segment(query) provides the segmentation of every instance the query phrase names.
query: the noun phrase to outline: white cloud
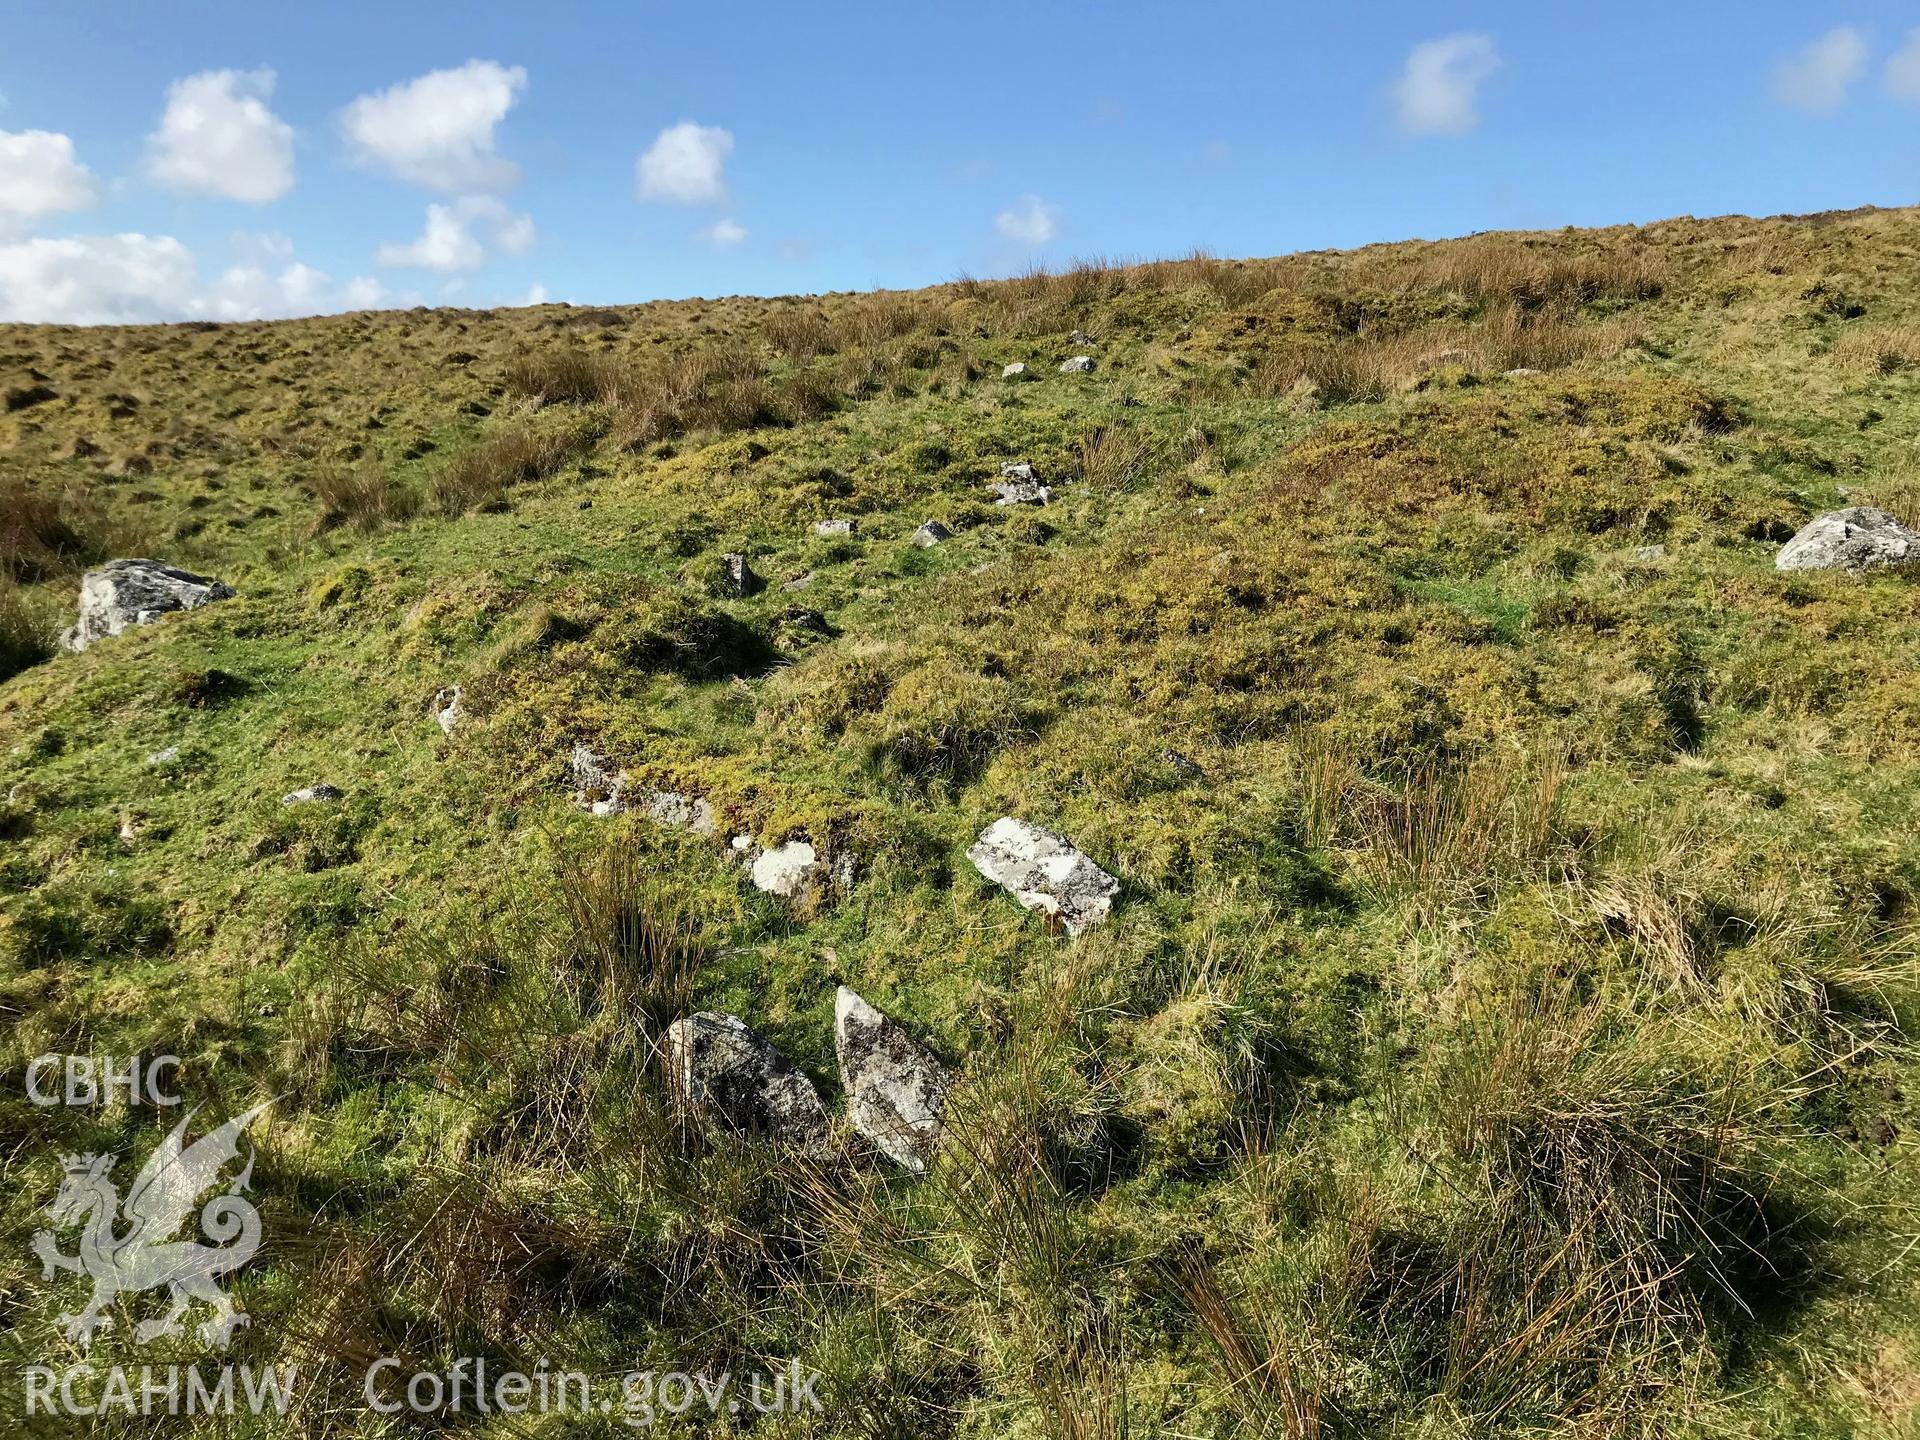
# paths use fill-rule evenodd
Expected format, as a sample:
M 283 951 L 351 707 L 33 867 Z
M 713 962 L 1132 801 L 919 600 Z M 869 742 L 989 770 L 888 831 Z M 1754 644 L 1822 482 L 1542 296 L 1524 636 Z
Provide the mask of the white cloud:
M 455 69 L 434 71 L 381 92 L 356 98 L 341 114 L 342 127 L 359 160 L 382 167 L 408 182 L 455 192 L 495 192 L 510 189 L 520 176 L 517 167 L 496 153 L 494 132 L 527 84 L 524 67 L 504 67 L 494 62 L 475 60 Z
M 359 278 L 336 290 L 324 273 L 294 261 L 275 272 L 253 264 L 231 267 L 210 283 L 203 283 L 193 254 L 175 237 L 131 234 L 38 238 L 0 246 L 0 321 L 67 324 L 152 323 L 190 319 L 240 320 L 307 315 L 364 306 L 379 297 L 376 282 Z
M 1394 90 L 1401 129 L 1411 135 L 1461 136 L 1476 128 L 1480 119 L 1476 106 L 1479 88 L 1502 64 L 1491 35 L 1458 33 L 1419 43 L 1410 51 Z
M 550 296 L 547 287 L 543 284 L 537 282 L 532 284 L 523 297 L 511 303 L 520 306 L 535 306 L 549 303 Z
M 724 128 L 702 126 L 687 120 L 662 131 L 636 161 L 636 183 L 640 198 L 688 204 L 713 203 L 726 198 L 724 165 L 734 146 L 734 136 Z
M 387 291 L 379 281 L 370 277 L 355 277 L 347 282 L 340 292 L 342 308 L 350 310 L 363 310 L 379 308 L 387 297 Z
M 27 222 L 51 214 L 82 209 L 94 204 L 98 196 L 90 172 L 76 160 L 72 141 L 64 134 L 33 130 L 21 132 L 0 132 L 0 227 L 10 221 Z
M 1010 239 L 1036 245 L 1045 244 L 1057 235 L 1061 214 L 1059 208 L 1034 195 L 1027 195 L 1017 204 L 999 212 L 994 221 L 1000 234 Z
M 276 77 L 270 68 L 247 72 L 220 70 L 204 72 L 174 82 L 168 89 L 166 106 L 158 128 L 149 136 L 149 174 L 166 186 L 252 203 L 268 203 L 286 194 L 294 185 L 294 130 L 267 108 Z
M 384 243 L 377 248 L 376 261 L 380 266 L 420 268 L 445 273 L 479 268 L 488 258 L 489 248 L 508 254 L 524 254 L 535 240 L 535 225 L 529 215 L 512 211 L 501 201 L 491 196 L 467 196 L 448 205 L 429 204 L 421 237 L 408 244 Z M 486 240 L 475 232 L 485 229 Z
M 731 218 L 723 218 L 701 232 L 701 236 L 710 244 L 722 248 L 736 247 L 744 242 L 748 236 L 747 229 Z
M 1772 95 L 1780 103 L 1811 112 L 1827 112 L 1838 108 L 1844 102 L 1848 89 L 1867 71 L 1868 47 L 1862 32 L 1854 27 L 1842 26 L 1832 29 L 1777 66 L 1773 74 Z
M 1920 102 L 1920 28 L 1909 31 L 1900 49 L 1887 61 L 1885 76 L 1887 88 L 1895 97 L 1904 101 Z

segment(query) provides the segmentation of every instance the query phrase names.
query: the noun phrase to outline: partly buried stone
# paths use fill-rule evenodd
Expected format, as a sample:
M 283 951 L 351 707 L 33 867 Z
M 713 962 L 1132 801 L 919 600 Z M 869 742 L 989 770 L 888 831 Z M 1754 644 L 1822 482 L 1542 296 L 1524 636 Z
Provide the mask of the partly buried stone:
M 712 835 L 716 830 L 715 814 L 711 802 L 703 796 L 692 796 L 669 790 L 655 789 L 641 792 L 628 802 L 654 824 L 687 829 L 697 835 Z
M 817 537 L 841 537 L 850 536 L 854 529 L 853 521 L 846 519 L 827 519 L 814 522 L 811 532 Z
M 461 686 L 455 685 L 438 691 L 434 699 L 435 717 L 444 734 L 450 736 L 465 715 L 460 706 Z
M 292 806 L 310 803 L 335 801 L 342 798 L 344 792 L 335 786 L 325 782 L 293 791 L 282 797 L 283 806 Z
M 1051 495 L 1050 487 L 1038 482 L 1033 466 L 1028 462 L 1013 462 L 1002 465 L 999 479 L 989 482 L 989 488 L 996 493 L 996 505 L 1029 504 L 1047 504 Z
M 1652 563 L 1665 559 L 1667 552 L 1666 546 L 1660 543 L 1636 547 L 1633 553 L 1635 560 L 1642 563 Z
M 84 574 L 80 588 L 77 623 L 63 635 L 63 645 L 70 651 L 82 651 L 101 638 L 118 634 L 130 626 L 149 623 L 165 613 L 195 609 L 236 594 L 226 583 L 149 559 L 119 559 Z
M 1070 935 L 1076 935 L 1107 918 L 1120 883 L 1060 835 L 1022 820 L 1004 816 L 985 829 L 966 855 L 983 875 L 1010 891 L 1023 907 L 1056 917 Z
M 728 594 L 742 598 L 754 595 L 764 588 L 765 582 L 751 567 L 744 553 L 731 552 L 722 556 L 720 578 L 722 587 Z
M 1894 515 L 1873 506 L 1855 506 L 1817 516 L 1788 540 L 1775 558 L 1778 570 L 1841 569 L 1852 572 L 1890 568 L 1920 562 L 1920 534 L 1900 522 Z
M 952 531 L 938 520 L 928 520 L 913 534 L 913 544 L 919 548 L 930 548 L 952 538 Z
M 797 839 L 759 852 L 751 862 L 750 878 L 757 889 L 783 899 L 796 900 L 802 898 L 826 870 L 812 843 Z
M 576 744 L 570 756 L 569 769 L 574 788 L 573 797 L 576 804 L 601 818 L 619 813 L 626 808 L 625 794 L 628 778 L 625 772 L 614 770 L 606 760 L 586 744 Z
M 817 1143 L 825 1138 L 828 1116 L 813 1084 L 768 1041 L 735 1015 L 701 1012 L 673 1022 L 665 1036 L 671 1078 L 690 1107 L 734 1131 L 790 1142 Z
M 951 1081 L 948 1070 L 899 1026 L 848 987 L 840 986 L 836 998 L 836 1050 L 843 1086 L 848 1098 L 848 1117 L 854 1128 L 890 1158 L 913 1171 L 925 1171 L 937 1149 L 941 1134 L 941 1118 Z
M 1070 357 L 1059 366 L 1061 373 L 1089 373 L 1096 367 L 1093 357 L 1083 354 Z
M 1017 380 L 1026 378 L 1028 371 L 1027 365 L 1023 362 L 1013 362 L 1003 367 L 1002 380 Z

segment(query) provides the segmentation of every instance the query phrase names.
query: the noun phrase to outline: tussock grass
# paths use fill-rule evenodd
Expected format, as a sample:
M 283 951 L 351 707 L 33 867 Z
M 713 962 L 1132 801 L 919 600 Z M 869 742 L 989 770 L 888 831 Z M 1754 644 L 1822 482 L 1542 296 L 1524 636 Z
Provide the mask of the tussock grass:
M 434 507 L 441 515 L 450 516 L 499 504 L 513 487 L 547 478 L 578 457 L 590 437 L 577 431 L 543 430 L 528 424 L 502 431 L 461 452 L 434 475 L 429 492 Z
M 320 531 L 347 523 L 366 531 L 412 518 L 419 510 L 419 493 L 394 481 L 387 466 L 377 458 L 368 455 L 352 466 L 326 467 L 317 472 L 311 484 L 322 511 L 316 525 Z

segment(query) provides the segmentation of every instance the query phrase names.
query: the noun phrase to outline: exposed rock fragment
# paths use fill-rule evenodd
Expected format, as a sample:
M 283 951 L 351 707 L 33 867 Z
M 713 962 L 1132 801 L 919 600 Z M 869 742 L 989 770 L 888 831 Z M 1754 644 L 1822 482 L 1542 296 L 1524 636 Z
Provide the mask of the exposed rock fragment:
M 1106 919 L 1120 882 L 1060 835 L 1017 818 L 1003 817 L 988 827 L 966 853 L 970 861 L 987 878 L 1009 890 L 1023 907 L 1056 917 L 1069 934 L 1076 936 L 1087 928 Z
M 938 520 L 928 520 L 913 534 L 913 544 L 919 548 L 930 548 L 951 538 L 953 532 Z
M 836 1051 L 843 1085 L 848 1098 L 848 1116 L 855 1129 L 895 1162 L 917 1172 L 925 1170 L 937 1149 L 941 1133 L 941 1118 L 951 1081 L 946 1068 L 893 1021 L 848 987 L 840 986 L 836 996 Z
M 1060 373 L 1089 373 L 1096 367 L 1092 356 L 1082 354 L 1070 357 L 1060 365 Z
M 670 1075 L 690 1108 L 738 1133 L 761 1135 L 786 1142 L 818 1143 L 825 1138 L 828 1116 L 812 1082 L 798 1070 L 774 1046 L 737 1016 L 712 1012 L 700 1012 L 673 1022 L 665 1036 Z
M 764 588 L 765 582 L 751 567 L 746 556 L 738 552 L 730 552 L 722 556 L 721 569 L 721 584 L 728 594 L 743 598 L 756 594 Z
M 853 521 L 846 519 L 827 519 L 814 522 L 811 532 L 817 537 L 839 537 L 850 536 L 854 529 Z
M 1810 569 L 1840 569 L 1857 573 L 1920 562 L 1920 532 L 1913 531 L 1888 512 L 1871 506 L 1857 506 L 1820 515 L 1792 535 L 1776 556 L 1776 567 L 1783 571 Z
M 343 797 L 344 792 L 334 785 L 323 782 L 290 792 L 282 797 L 282 804 L 289 807 L 302 804 L 335 801 Z
M 63 645 L 70 651 L 82 651 L 105 636 L 117 635 L 130 626 L 150 623 L 164 613 L 194 609 L 236 594 L 226 583 L 149 559 L 119 559 L 84 574 L 80 588 L 77 623 L 63 635 Z
M 461 686 L 455 685 L 438 691 L 434 698 L 435 717 L 444 734 L 450 736 L 465 715 L 460 706 Z

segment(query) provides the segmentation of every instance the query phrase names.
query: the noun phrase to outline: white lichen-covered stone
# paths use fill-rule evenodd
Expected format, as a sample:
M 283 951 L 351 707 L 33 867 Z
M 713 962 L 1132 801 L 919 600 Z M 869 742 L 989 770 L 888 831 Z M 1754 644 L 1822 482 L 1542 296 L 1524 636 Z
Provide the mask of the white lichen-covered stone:
M 438 690 L 435 697 L 435 717 L 444 734 L 450 736 L 464 716 L 460 703 L 462 691 L 459 685 Z
M 827 519 L 814 522 L 811 533 L 819 537 L 841 537 L 850 536 L 853 532 L 854 526 L 852 520 L 842 519 Z
M 77 621 L 61 638 L 66 650 L 81 652 L 100 639 L 120 633 L 130 626 L 147 624 L 169 612 L 191 610 L 235 595 L 232 588 L 223 582 L 148 559 L 118 559 L 85 573 L 80 586 Z
M 914 1171 L 925 1171 L 938 1147 L 950 1077 L 945 1067 L 895 1023 L 846 986 L 840 986 L 836 996 L 836 1053 L 848 1104 L 848 1118 L 856 1130 L 894 1161 Z
M 983 875 L 1010 891 L 1023 907 L 1056 917 L 1069 934 L 1075 936 L 1106 918 L 1119 891 L 1119 881 L 1060 835 L 1017 818 L 1003 817 L 985 829 L 966 855 Z
M 282 804 L 289 807 L 304 804 L 336 801 L 342 797 L 344 792 L 336 786 L 323 782 L 290 792 L 282 797 Z
M 930 548 L 939 544 L 952 537 L 952 531 L 938 520 L 928 520 L 914 533 L 913 540 L 914 545 L 919 548 Z
M 1061 373 L 1089 373 L 1096 367 L 1093 357 L 1083 354 L 1070 357 L 1059 366 Z
M 1820 515 L 1797 532 L 1776 555 L 1776 567 L 1783 571 L 1810 569 L 1840 569 L 1853 572 L 1892 568 L 1920 562 L 1920 532 L 1913 531 L 1888 512 L 1871 506 L 1856 506 Z
M 751 862 L 750 877 L 755 887 L 766 893 L 788 900 L 800 900 L 825 869 L 813 845 L 806 840 L 792 840 L 760 852 Z

